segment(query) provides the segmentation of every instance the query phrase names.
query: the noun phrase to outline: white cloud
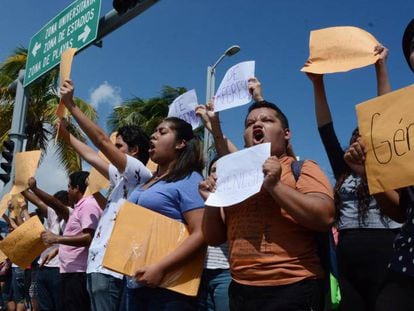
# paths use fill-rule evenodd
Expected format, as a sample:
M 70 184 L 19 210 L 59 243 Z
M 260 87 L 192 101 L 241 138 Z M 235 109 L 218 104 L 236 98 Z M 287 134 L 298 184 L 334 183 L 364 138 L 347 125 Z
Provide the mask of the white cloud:
M 90 96 L 89 103 L 97 110 L 100 104 L 108 104 L 113 107 L 118 106 L 122 102 L 122 98 L 120 94 L 121 90 L 119 87 L 115 87 L 111 85 L 105 80 L 101 85 L 94 89 L 90 90 Z

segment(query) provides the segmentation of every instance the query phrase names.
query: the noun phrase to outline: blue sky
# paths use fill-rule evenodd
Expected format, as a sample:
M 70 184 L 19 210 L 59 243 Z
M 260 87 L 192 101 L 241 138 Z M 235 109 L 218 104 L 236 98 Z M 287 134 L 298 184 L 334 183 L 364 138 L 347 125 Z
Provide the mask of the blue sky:
M 200 104 L 205 102 L 206 76 L 207 66 L 213 64 L 226 48 L 234 44 L 240 45 L 241 51 L 233 57 L 224 59 L 217 69 L 216 88 L 227 69 L 240 61 L 256 60 L 256 76 L 262 81 L 264 97 L 280 106 L 290 120 L 294 150 L 303 159 L 315 159 L 331 178 L 331 170 L 317 132 L 313 106 L 313 95 L 311 83 L 299 70 L 308 57 L 309 34 L 311 30 L 334 26 L 354 26 L 362 28 L 371 33 L 390 50 L 388 65 L 390 78 L 393 90 L 412 84 L 413 78 L 406 65 L 401 49 L 401 39 L 405 26 L 414 16 L 414 2 L 405 0 L 388 1 L 384 0 L 371 1 L 341 0 L 300 1 L 264 0 L 258 1 L 236 0 L 160 0 L 157 4 L 104 39 L 102 48 L 90 47 L 75 57 L 71 75 L 76 85 L 76 95 L 98 106 L 100 124 L 105 125 L 109 110 L 123 100 L 136 96 L 147 98 L 158 95 L 163 85 L 180 86 L 196 90 Z M 0 60 L 4 59 L 19 45 L 28 46 L 30 39 L 38 30 L 72 2 L 52 0 L 31 1 L 1 0 L 2 17 L 0 21 Z M 351 130 L 356 127 L 355 105 L 376 95 L 375 68 L 371 66 L 346 73 L 331 74 L 325 77 L 327 92 L 337 133 L 343 145 L 347 143 Z M 221 114 L 224 131 L 239 147 L 243 146 L 242 138 L 243 122 L 247 106 L 227 110 Z M 111 10 L 112 1 L 102 0 L 101 16 Z M 57 163 L 51 161 L 48 168 Z

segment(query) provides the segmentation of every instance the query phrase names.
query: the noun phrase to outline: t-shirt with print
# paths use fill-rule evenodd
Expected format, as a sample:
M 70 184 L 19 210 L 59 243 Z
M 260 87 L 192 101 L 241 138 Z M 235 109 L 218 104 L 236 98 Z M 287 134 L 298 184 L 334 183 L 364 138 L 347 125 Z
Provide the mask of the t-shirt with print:
M 104 210 L 93 239 L 89 248 L 87 273 L 101 273 L 115 277 L 119 279 L 123 278 L 122 274 L 109 270 L 103 267 L 102 264 L 107 245 L 112 232 L 117 214 L 121 205 L 131 191 L 136 188 L 139 184 L 144 183 L 152 176 L 148 168 L 136 158 L 127 155 L 127 163 L 124 172 L 120 173 L 114 165 L 110 164 L 109 167 L 109 175 L 111 184 L 113 188 L 108 200 L 107 204 Z
M 58 235 L 62 235 L 64 231 L 66 224 L 65 220 L 59 218 L 54 209 L 47 207 L 47 216 L 46 221 L 47 229 L 53 233 Z M 56 256 L 49 261 L 49 262 L 44 264 L 45 267 L 54 268 L 60 268 L 59 256 Z M 59 247 L 59 245 L 53 245 L 42 252 L 38 261 L 39 264 L 41 264 L 47 255 L 53 250 Z M 69 213 L 72 213 L 72 208 L 68 207 Z
M 63 233 L 64 236 L 73 236 L 81 233 L 86 229 L 96 230 L 97 226 L 102 213 L 102 210 L 97 202 L 92 195 L 81 199 L 76 203 L 72 212 L 69 217 L 67 224 Z M 60 273 L 69 273 L 84 272 L 86 271 L 88 252 L 88 246 L 79 247 L 60 244 L 59 247 Z
M 199 208 L 204 208 L 204 201 L 200 195 L 198 189 L 198 184 L 202 181 L 202 177 L 198 172 L 193 172 L 188 176 L 175 182 L 168 182 L 161 180 L 152 185 L 146 189 L 139 187 L 133 191 L 127 201 L 129 201 L 159 213 L 175 220 L 185 223 L 184 213 Z M 128 277 L 127 286 L 130 288 L 135 288 L 139 286 L 133 279 Z
M 274 200 L 263 187 L 259 193 L 238 204 L 224 208 L 227 227 L 227 234 L 229 246 L 229 259 L 232 277 L 238 283 L 254 286 L 274 286 L 290 284 L 306 279 L 323 278 L 323 272 L 317 252 L 315 233 L 301 225 L 280 206 Z M 333 199 L 333 191 L 328 179 L 316 163 L 308 160 L 303 163 L 300 177 L 296 183 L 291 170 L 291 164 L 294 158 L 285 156 L 280 161 L 282 169 L 281 182 L 293 188 L 304 194 L 309 193 L 322 193 Z

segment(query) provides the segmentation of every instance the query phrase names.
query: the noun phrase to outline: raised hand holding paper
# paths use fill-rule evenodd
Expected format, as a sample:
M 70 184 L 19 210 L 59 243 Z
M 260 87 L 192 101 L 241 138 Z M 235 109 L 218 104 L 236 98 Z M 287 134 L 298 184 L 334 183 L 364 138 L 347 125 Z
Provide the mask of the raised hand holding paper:
M 169 106 L 168 117 L 176 117 L 186 121 L 187 122 L 192 125 L 193 130 L 197 128 L 201 125 L 200 123 L 200 119 L 195 113 L 195 108 L 198 104 L 197 96 L 195 90 L 193 89 L 181 95 L 176 98 Z
M 244 105 L 250 102 L 252 97 L 248 89 L 248 79 L 255 76 L 255 61 L 247 61 L 238 64 L 230 68 L 226 73 L 220 85 L 214 98 L 214 110 L 215 112 L 224 110 L 239 106 Z
M 300 71 L 321 74 L 327 73 L 344 72 L 373 64 L 378 60 L 379 55 L 375 55 L 374 49 L 379 43 L 371 34 L 360 28 L 348 26 L 342 27 L 333 27 L 312 31 L 310 35 L 309 49 L 310 53 L 308 62 Z
M 221 158 L 217 161 L 216 171 L 217 177 L 216 191 L 209 196 L 205 203 L 206 205 L 211 206 L 224 207 L 233 205 L 241 202 L 260 191 L 264 178 L 262 165 L 270 155 L 270 143 L 263 143 L 228 155 Z

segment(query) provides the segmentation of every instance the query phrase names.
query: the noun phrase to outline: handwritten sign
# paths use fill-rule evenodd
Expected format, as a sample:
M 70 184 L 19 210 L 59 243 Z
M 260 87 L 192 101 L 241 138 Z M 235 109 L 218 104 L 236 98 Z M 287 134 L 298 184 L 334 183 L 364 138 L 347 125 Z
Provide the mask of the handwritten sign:
M 185 225 L 177 221 L 150 210 L 126 201 L 121 207 L 117 216 L 114 227 L 103 261 L 103 266 L 107 268 L 129 276 L 133 276 L 138 268 L 150 265 L 158 262 L 177 248 L 189 235 L 188 231 Z M 183 265 L 168 274 L 164 277 L 160 286 L 186 295 L 195 296 L 197 295 L 204 263 L 204 252 L 193 254 L 191 259 Z
M 365 163 L 369 189 L 370 193 L 373 194 L 412 185 L 414 184 L 414 166 L 412 165 L 414 157 L 414 85 L 410 86 L 367 101 L 356 106 L 359 130 L 367 149 L 366 163 Z
M 248 78 L 254 77 L 255 67 L 255 61 L 247 61 L 238 64 L 230 68 L 226 73 L 220 85 L 214 98 L 214 111 L 220 111 L 243 105 L 249 103 L 251 100 L 251 95 L 248 89 Z
M 34 176 L 40 159 L 41 151 L 39 150 L 33 150 L 35 151 L 20 152 L 16 153 L 16 169 L 14 185 L 11 190 L 10 194 L 15 194 L 20 193 L 28 188 L 27 182 L 30 176 Z
M 309 60 L 311 64 L 302 68 L 300 71 L 321 74 L 326 73 L 345 72 L 354 69 L 359 68 L 373 64 L 378 60 L 379 56 L 374 54 L 374 49 L 379 43 L 371 34 L 360 28 L 349 26 L 342 27 L 333 27 L 312 31 L 311 30 L 309 46 L 310 52 Z
M 168 117 L 176 117 L 186 121 L 193 126 L 192 127 L 194 130 L 200 126 L 200 119 L 195 113 L 195 108 L 198 104 L 197 96 L 195 90 L 193 89 L 181 95 L 176 98 L 169 106 Z
M 243 201 L 253 195 L 259 192 L 264 179 L 263 170 L 262 166 L 265 161 L 270 155 L 270 143 L 263 143 L 228 155 L 219 159 L 217 162 L 216 170 L 217 178 L 216 191 L 209 196 L 205 203 L 206 205 L 210 206 L 225 207 L 233 205 Z
M 8 235 L 4 240 L 0 241 L 0 250 L 14 263 L 23 269 L 27 268 L 35 258 L 39 256 L 48 246 L 43 243 L 40 236 L 43 231 L 45 230 L 38 217 L 34 216 L 29 219 Z

